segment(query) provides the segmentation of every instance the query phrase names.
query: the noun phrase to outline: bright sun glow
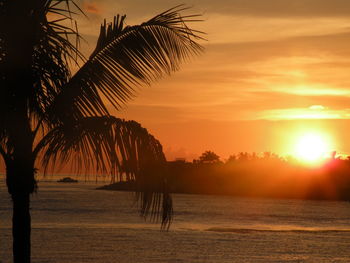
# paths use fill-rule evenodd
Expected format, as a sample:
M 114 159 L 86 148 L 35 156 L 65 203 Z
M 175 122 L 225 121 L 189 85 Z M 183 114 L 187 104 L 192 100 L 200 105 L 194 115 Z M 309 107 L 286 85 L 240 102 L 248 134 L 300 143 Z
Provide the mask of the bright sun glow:
M 308 133 L 310 134 L 305 134 L 298 138 L 298 139 L 295 146 L 295 154 L 297 158 L 308 163 L 313 163 L 317 162 L 321 160 L 325 157 L 331 152 L 329 139 L 325 136 L 321 134 L 315 133 Z

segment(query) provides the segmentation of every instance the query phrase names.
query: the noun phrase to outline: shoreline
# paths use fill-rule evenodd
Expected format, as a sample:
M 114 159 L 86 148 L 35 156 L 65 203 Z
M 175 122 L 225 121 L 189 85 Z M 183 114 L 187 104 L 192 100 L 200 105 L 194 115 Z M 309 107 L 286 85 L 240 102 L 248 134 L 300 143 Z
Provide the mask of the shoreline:
M 286 195 L 277 195 L 259 194 L 261 195 L 247 194 L 229 193 L 213 191 L 188 191 L 182 190 L 184 191 L 170 191 L 171 194 L 177 194 L 200 195 L 223 196 L 237 197 L 246 198 L 257 198 L 276 199 L 289 200 L 287 199 L 296 200 L 322 201 L 332 201 L 349 202 L 350 200 L 345 199 L 335 198 L 306 197 Z M 95 190 L 120 191 L 127 192 L 135 192 L 136 190 L 135 184 L 132 182 L 119 182 L 111 184 L 105 185 L 95 188 Z

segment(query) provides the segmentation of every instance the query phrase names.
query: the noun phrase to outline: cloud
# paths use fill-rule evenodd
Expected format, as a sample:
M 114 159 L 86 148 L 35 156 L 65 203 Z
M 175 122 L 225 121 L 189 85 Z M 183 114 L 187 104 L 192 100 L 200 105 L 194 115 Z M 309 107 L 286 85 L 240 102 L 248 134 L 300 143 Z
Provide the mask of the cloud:
M 350 119 L 350 109 L 336 110 L 323 109 L 297 108 L 288 108 L 290 109 L 285 109 L 267 110 L 263 111 L 259 114 L 261 119 L 272 120 L 284 120 L 307 119 Z
M 348 17 L 350 10 L 350 2 L 347 0 L 296 0 L 291 1 L 271 0 L 221 0 L 217 1 L 205 0 L 187 0 L 186 3 L 189 6 L 194 6 L 193 10 L 204 14 L 211 13 L 268 17 L 340 17 L 338 16 Z M 125 13 L 141 18 L 158 13 L 165 10 L 178 5 L 180 1 L 174 0 L 169 0 L 165 1 L 161 0 L 149 0 L 146 5 L 144 0 L 135 0 L 131 1 L 127 0 L 104 0 L 105 5 L 109 7 L 108 10 L 112 12 Z
M 291 1 L 271 0 L 224 0 L 218 1 L 202 0 L 191 1 L 191 3 L 196 4 L 202 8 L 212 12 L 216 12 L 222 14 L 248 15 L 251 16 L 276 17 L 321 17 L 348 16 L 350 9 L 350 2 L 347 0 L 295 0 Z
M 95 2 L 88 1 L 90 2 L 84 2 L 83 7 L 83 9 L 86 13 L 91 14 L 96 14 L 100 15 L 102 13 L 101 10 L 100 6 Z
M 313 105 L 309 107 L 309 109 L 314 110 L 323 110 L 326 108 L 324 106 L 320 105 Z
M 257 17 L 229 14 L 211 14 L 208 14 L 204 22 L 192 25 L 209 34 L 208 36 L 209 43 L 219 43 L 234 42 L 232 43 L 275 40 L 293 37 L 310 36 L 314 36 L 340 33 L 348 31 L 350 20 L 348 17 L 306 17 L 296 18 L 285 16 L 287 17 Z

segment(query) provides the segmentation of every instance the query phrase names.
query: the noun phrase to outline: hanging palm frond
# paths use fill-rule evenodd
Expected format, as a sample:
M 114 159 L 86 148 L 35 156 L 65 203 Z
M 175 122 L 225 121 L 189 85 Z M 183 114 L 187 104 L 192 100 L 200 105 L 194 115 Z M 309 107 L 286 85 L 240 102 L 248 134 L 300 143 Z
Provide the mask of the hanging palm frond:
M 52 131 L 47 134 L 37 146 L 34 152 L 38 156 L 42 151 L 42 162 L 45 167 L 51 166 L 54 167 L 57 163 L 63 165 L 68 163 L 79 170 L 92 171 L 97 171 L 103 174 L 112 171 L 112 176 L 116 176 L 116 179 L 120 181 L 125 180 L 125 175 L 128 171 L 130 177 L 136 184 L 137 196 L 141 203 L 141 214 L 145 216 L 151 211 L 151 217 L 157 218 L 161 211 L 162 222 L 163 226 L 168 226 L 170 222 L 172 210 L 171 198 L 167 190 L 167 185 L 165 173 L 165 158 L 163 153 L 161 144 L 144 128 L 136 122 L 132 121 L 126 121 L 113 117 L 105 116 L 103 117 L 87 117 L 69 124 L 55 127 Z M 126 170 L 125 163 L 127 163 L 127 171 Z

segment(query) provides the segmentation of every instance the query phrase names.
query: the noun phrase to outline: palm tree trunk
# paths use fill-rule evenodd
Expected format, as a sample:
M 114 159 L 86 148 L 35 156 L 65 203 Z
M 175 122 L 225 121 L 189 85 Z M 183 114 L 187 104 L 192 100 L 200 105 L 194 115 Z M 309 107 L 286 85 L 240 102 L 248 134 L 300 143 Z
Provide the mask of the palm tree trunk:
M 42 1 L 40 0 L 12 0 L 3 2 L 0 18 L 0 25 L 9 25 L 0 29 L 0 39 L 2 39 L 2 47 L 6 55 L 0 66 L 1 77 L 0 81 L 1 91 L 4 95 L 0 105 L 1 111 L 8 113 L 2 116 L 1 124 L 5 125 L 8 138 L 7 145 L 9 150 L 8 155 L 5 159 L 6 167 L 6 179 L 8 190 L 12 198 L 13 204 L 13 253 L 14 263 L 26 263 L 30 262 L 30 243 L 31 221 L 29 212 L 30 198 L 30 194 L 35 191 L 36 185 L 34 175 L 33 136 L 31 128 L 32 121 L 29 115 L 30 113 L 28 106 L 34 92 L 33 85 L 34 81 L 33 68 L 33 61 L 34 48 L 37 43 L 36 41 L 39 24 L 38 15 L 34 12 Z
M 34 161 L 32 153 L 32 142 L 33 142 L 28 123 L 18 122 L 21 132 L 18 134 L 12 133 L 13 137 L 11 138 L 16 138 L 16 142 L 11 142 L 14 148 L 14 150 L 12 158 L 6 161 L 6 181 L 9 192 L 12 198 L 13 206 L 12 230 L 13 240 L 13 263 L 30 263 L 30 250 L 31 242 L 30 238 L 31 228 L 30 205 L 30 194 L 36 190 L 36 183 L 34 175 Z
M 13 263 L 30 263 L 31 249 L 31 242 L 30 238 L 31 230 L 30 201 L 30 194 L 36 190 L 36 182 L 34 176 L 34 164 L 30 150 L 31 140 L 21 140 L 21 154 L 16 154 L 16 150 L 14 154 L 15 157 L 11 160 L 7 160 L 6 165 L 6 179 L 8 190 L 12 198 L 13 206 L 12 228 L 13 244 Z
M 12 231 L 13 239 L 13 263 L 30 263 L 30 250 L 31 242 L 30 238 L 31 228 L 30 205 L 30 194 L 36 191 L 36 183 L 34 175 L 34 159 L 32 150 L 33 138 L 26 112 L 23 110 L 17 112 L 13 115 L 16 117 L 17 123 L 16 129 L 9 129 L 9 143 L 13 148 L 13 153 L 6 161 L 6 180 L 8 191 L 12 197 L 13 205 Z
M 30 152 L 22 156 L 15 154 L 15 158 L 6 162 L 6 180 L 9 192 L 12 198 L 13 206 L 12 228 L 13 244 L 13 263 L 30 263 L 31 249 L 31 242 L 30 238 L 31 230 L 30 201 L 30 194 L 36 190 L 36 182 L 34 176 L 34 163 Z M 25 148 L 29 148 L 31 140 L 29 142 L 21 144 L 28 147 L 22 147 L 22 152 L 26 153 Z M 24 157 L 29 156 L 28 159 Z
M 31 223 L 31 219 L 29 209 L 30 199 L 29 192 L 24 194 L 12 194 L 13 208 L 13 216 L 12 220 L 13 226 L 12 225 L 13 243 L 13 255 L 14 263 L 30 263 L 30 259 L 31 249 L 30 245 Z

